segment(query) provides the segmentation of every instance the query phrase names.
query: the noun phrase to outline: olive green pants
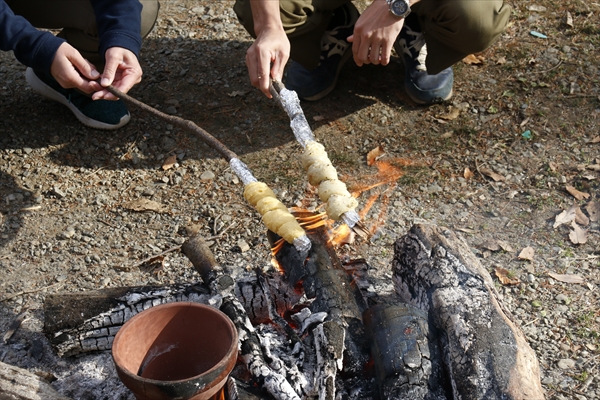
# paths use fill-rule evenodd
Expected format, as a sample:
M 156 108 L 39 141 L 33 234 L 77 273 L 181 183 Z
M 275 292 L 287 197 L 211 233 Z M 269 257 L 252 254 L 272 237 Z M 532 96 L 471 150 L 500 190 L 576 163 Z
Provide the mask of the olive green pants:
M 485 50 L 496 40 L 506 27 L 510 13 L 510 7 L 501 0 L 423 0 L 412 6 L 412 11 L 417 17 L 427 45 L 428 55 L 426 61 L 428 73 L 436 74 L 459 61 L 468 55 Z M 350 0 L 280 0 L 281 19 L 291 44 L 291 59 L 312 70 L 318 64 L 321 48 L 321 41 L 334 10 Z M 236 0 L 234 8 L 239 20 L 248 32 L 255 38 L 251 9 L 249 0 Z
M 89 0 L 7 0 L 6 2 L 14 13 L 22 16 L 37 28 L 52 29 L 60 29 L 61 31 L 58 36 L 63 38 L 98 68 L 103 67 L 103 59 L 98 52 L 99 48 L 99 41 L 95 13 Z M 158 0 L 140 0 L 143 7 L 141 18 L 141 36 L 146 37 L 152 29 L 158 16 L 159 6 Z

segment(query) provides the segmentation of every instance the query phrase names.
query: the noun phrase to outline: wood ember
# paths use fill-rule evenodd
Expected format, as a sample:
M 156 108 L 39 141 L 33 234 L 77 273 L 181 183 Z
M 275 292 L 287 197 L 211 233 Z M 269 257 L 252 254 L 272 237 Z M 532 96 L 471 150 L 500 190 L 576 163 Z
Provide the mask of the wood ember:
M 416 225 L 403 237 L 396 242 L 393 266 L 393 278 L 397 292 L 403 300 L 428 312 L 430 322 L 440 334 L 440 342 L 455 398 L 467 399 L 544 399 L 544 393 L 541 387 L 539 366 L 536 357 L 519 328 L 514 323 L 509 312 L 502 306 L 490 275 L 480 264 L 465 242 L 449 230 L 427 225 Z

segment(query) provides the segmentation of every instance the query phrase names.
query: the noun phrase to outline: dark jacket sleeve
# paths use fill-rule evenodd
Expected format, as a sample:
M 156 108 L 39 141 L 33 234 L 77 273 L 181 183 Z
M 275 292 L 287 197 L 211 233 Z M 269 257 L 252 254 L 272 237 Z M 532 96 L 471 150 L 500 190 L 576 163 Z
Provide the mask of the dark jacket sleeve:
M 103 59 L 107 49 L 111 47 L 120 47 L 128 49 L 138 56 L 142 43 L 141 32 L 141 16 L 142 6 L 139 0 L 91 0 L 96 17 L 100 41 L 99 48 L 100 55 Z
M 65 41 L 55 36 L 49 32 L 39 30 L 32 26 L 27 20 L 20 16 L 15 15 L 4 0 L 0 0 L 0 50 L 5 51 L 13 51 L 17 60 L 27 66 L 44 71 L 49 72 L 53 60 L 58 47 Z

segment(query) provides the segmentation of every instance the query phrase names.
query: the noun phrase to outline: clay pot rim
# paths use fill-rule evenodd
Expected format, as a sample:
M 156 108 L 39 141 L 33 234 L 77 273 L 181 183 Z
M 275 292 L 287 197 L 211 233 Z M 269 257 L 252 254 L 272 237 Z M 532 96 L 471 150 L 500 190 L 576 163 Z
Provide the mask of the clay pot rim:
M 116 368 L 130 377 L 143 382 L 147 382 L 159 386 L 172 385 L 178 383 L 185 383 L 213 373 L 217 370 L 222 369 L 229 374 L 235 365 L 237 358 L 233 353 L 238 353 L 238 333 L 236 327 L 229 317 L 217 308 L 202 303 L 186 302 L 171 302 L 154 306 L 135 315 L 126 322 L 116 334 L 112 344 L 111 352 Z M 232 343 L 228 350 L 221 360 L 212 368 L 200 374 L 183 379 L 166 381 L 162 380 L 149 379 L 133 373 L 118 363 L 114 353 L 115 345 L 118 343 L 122 329 L 130 321 L 137 319 L 146 311 L 163 308 L 179 307 L 183 305 L 205 309 L 220 315 L 226 322 L 232 333 Z M 207 384 L 203 387 L 208 388 L 219 382 L 212 381 L 213 385 Z

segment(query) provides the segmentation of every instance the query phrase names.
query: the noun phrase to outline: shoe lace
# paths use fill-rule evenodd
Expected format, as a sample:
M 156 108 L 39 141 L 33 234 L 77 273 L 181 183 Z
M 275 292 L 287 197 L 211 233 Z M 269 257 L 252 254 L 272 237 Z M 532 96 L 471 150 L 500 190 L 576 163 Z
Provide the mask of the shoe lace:
M 427 50 L 425 41 L 423 33 L 416 31 L 412 30 L 409 26 L 405 25 L 406 31 L 406 35 L 415 37 L 407 43 L 407 39 L 401 39 L 400 42 L 402 49 L 403 53 L 410 57 L 410 58 L 414 58 L 413 51 L 417 53 L 416 61 L 417 61 L 416 69 L 420 71 L 427 71 L 425 64 L 427 56 Z
M 326 31 L 322 39 L 321 44 L 321 59 L 327 58 L 337 54 L 338 55 L 343 56 L 343 55 L 350 44 L 344 39 L 341 39 L 335 36 L 339 32 L 335 29 L 331 31 Z

